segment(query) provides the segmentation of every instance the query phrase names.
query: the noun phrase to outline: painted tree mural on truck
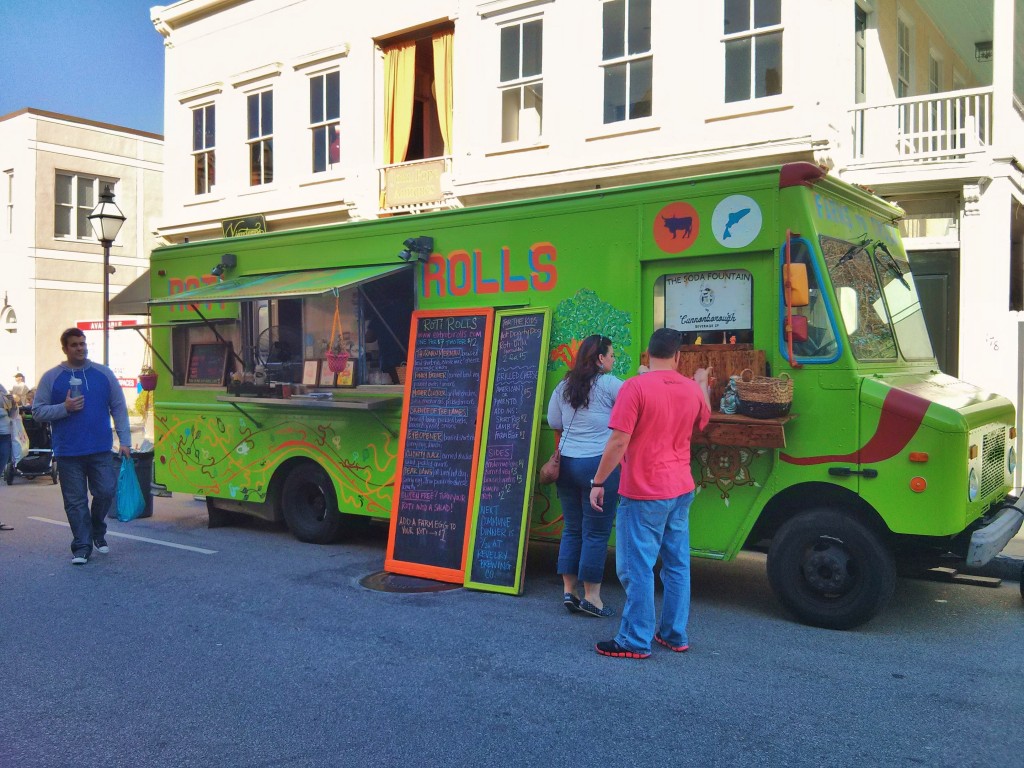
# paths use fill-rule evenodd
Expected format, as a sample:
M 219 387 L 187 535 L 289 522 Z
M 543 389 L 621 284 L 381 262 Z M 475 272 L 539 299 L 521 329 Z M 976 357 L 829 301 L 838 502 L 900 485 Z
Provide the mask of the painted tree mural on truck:
M 612 372 L 620 378 L 625 378 L 633 372 L 632 358 L 627 350 L 632 344 L 630 328 L 632 318 L 627 312 L 619 310 L 600 299 L 595 291 L 583 287 L 573 296 L 562 301 L 556 306 L 553 317 L 548 370 L 553 371 L 562 365 L 570 369 L 574 365 L 576 354 L 583 339 L 593 334 L 601 334 L 611 339 L 615 348 L 616 362 Z

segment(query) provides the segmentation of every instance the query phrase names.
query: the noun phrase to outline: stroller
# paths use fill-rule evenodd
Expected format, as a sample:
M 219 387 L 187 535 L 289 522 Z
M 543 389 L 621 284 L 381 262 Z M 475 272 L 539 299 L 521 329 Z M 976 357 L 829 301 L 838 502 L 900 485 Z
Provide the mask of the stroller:
M 52 453 L 51 432 L 49 423 L 36 421 L 31 415 L 31 407 L 23 406 L 19 408 L 24 427 L 29 440 L 29 449 L 26 455 L 20 456 L 17 461 L 13 460 L 4 468 L 4 479 L 8 485 L 12 485 L 15 477 L 33 478 L 49 475 L 54 485 L 58 483 L 57 465 Z

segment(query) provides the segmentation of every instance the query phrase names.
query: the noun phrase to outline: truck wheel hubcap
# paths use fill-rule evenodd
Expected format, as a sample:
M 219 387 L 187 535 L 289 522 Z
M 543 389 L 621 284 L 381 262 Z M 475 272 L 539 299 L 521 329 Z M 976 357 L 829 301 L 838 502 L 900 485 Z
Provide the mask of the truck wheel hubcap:
M 838 541 L 822 539 L 816 542 L 808 552 L 802 567 L 804 577 L 812 588 L 821 594 L 845 594 L 853 584 L 852 559 L 843 545 Z

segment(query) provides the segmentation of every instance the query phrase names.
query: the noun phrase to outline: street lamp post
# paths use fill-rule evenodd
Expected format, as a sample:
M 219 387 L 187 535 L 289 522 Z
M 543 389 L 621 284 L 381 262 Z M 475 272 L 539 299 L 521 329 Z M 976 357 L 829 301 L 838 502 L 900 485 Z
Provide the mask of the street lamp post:
M 103 362 L 105 366 L 109 366 L 109 304 L 110 248 L 126 218 L 114 201 L 114 196 L 110 185 L 106 184 L 99 198 L 100 202 L 88 217 L 96 236 L 103 248 L 103 337 L 104 341 Z

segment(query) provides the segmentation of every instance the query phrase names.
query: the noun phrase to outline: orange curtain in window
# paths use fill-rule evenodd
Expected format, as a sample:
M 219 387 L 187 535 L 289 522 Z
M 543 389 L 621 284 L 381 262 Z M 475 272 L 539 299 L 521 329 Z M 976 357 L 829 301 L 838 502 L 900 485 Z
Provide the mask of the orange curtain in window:
M 403 162 L 408 148 L 412 120 L 416 47 L 415 40 L 398 44 L 385 50 L 385 71 L 384 160 L 385 164 Z
M 434 88 L 439 124 L 443 142 L 444 155 L 450 155 L 452 150 L 452 63 L 453 33 L 449 31 L 433 35 Z

